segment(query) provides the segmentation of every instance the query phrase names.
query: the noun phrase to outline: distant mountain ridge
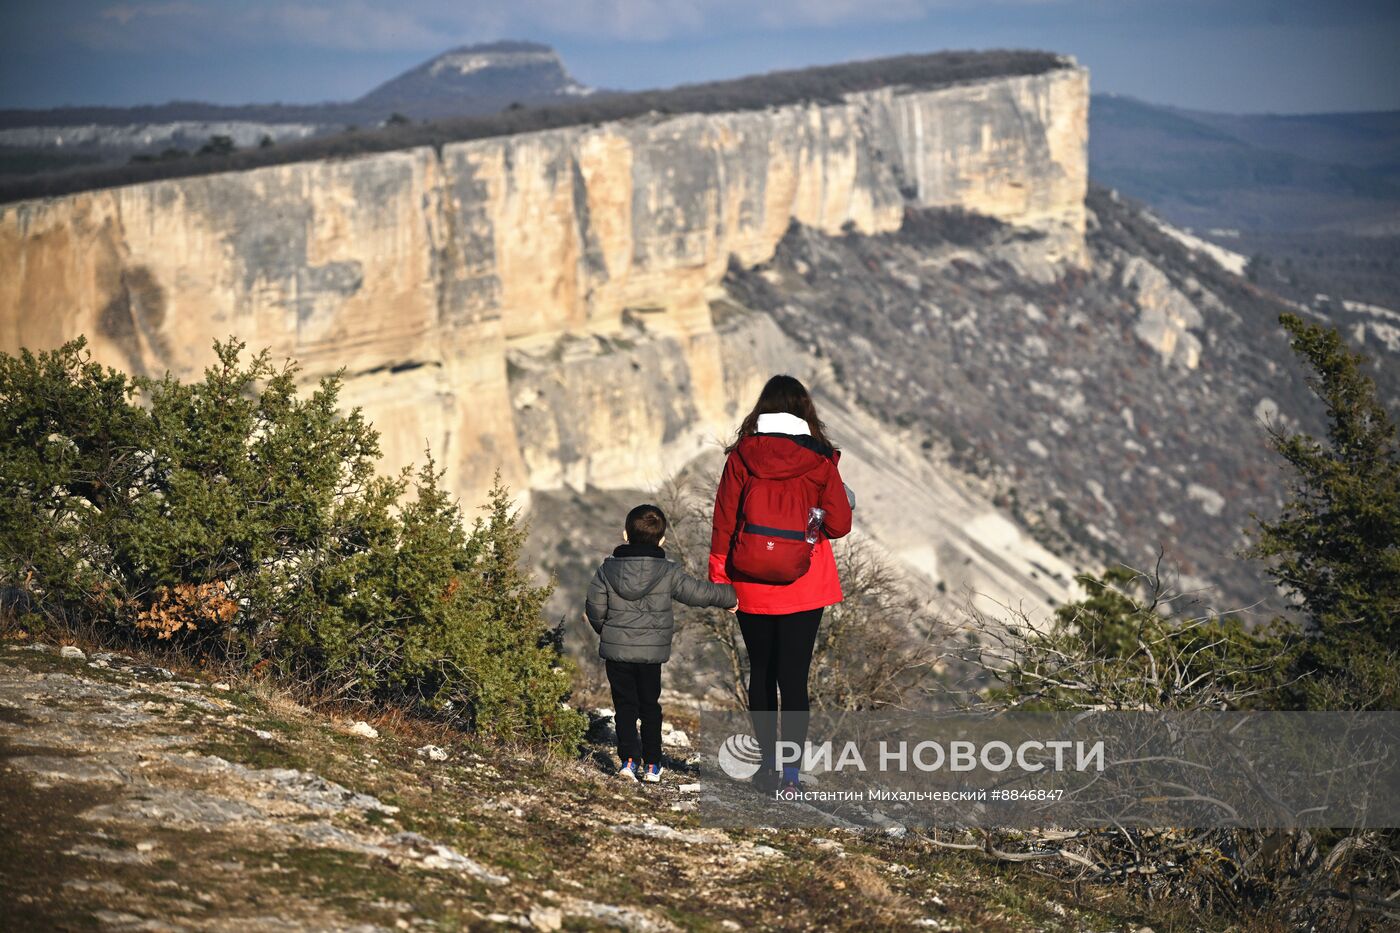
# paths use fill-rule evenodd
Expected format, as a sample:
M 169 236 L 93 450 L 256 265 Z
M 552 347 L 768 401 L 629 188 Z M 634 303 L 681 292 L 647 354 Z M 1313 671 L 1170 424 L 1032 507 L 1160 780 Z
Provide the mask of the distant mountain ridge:
M 1342 113 L 1306 115 L 1236 115 L 1185 110 L 1114 95 L 1097 94 L 1091 100 L 1090 169 L 1094 179 L 1148 204 L 1173 223 L 1201 230 L 1220 229 L 1266 231 L 1281 233 L 1321 229 L 1358 234 L 1400 233 L 1400 112 Z
M 0 129 L 86 125 L 118 126 L 186 122 L 230 122 L 316 124 L 340 126 L 379 123 L 396 113 L 415 119 L 492 114 L 514 103 L 534 103 L 587 96 L 595 91 L 573 79 L 552 47 L 532 42 L 502 41 L 453 48 L 382 84 L 353 101 L 312 104 L 268 104 L 222 105 L 193 101 L 172 101 L 164 104 L 129 107 L 73 107 L 0 110 Z

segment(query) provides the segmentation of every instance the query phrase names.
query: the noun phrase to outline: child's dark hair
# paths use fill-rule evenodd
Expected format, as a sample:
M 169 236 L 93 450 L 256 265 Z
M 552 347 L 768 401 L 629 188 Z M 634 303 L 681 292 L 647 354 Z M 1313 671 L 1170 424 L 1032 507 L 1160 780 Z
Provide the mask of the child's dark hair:
M 666 533 L 668 525 L 665 514 L 656 505 L 644 504 L 632 509 L 627 515 L 625 529 L 629 543 L 637 545 L 657 546 Z

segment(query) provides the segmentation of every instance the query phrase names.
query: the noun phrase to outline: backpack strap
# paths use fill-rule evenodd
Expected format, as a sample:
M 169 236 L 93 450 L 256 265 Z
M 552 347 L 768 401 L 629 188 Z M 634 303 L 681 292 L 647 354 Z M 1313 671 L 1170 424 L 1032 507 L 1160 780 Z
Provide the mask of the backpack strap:
M 757 525 L 744 521 L 743 526 L 743 532 L 767 536 L 795 540 L 806 540 L 806 532 L 772 528 L 767 526 Z

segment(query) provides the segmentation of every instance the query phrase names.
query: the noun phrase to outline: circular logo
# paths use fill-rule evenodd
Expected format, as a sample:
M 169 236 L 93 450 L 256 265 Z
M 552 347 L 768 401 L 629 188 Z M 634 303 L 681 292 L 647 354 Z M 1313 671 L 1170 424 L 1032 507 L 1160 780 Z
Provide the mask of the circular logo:
M 757 773 L 761 765 L 761 752 L 758 742 L 751 734 L 735 734 L 726 739 L 718 751 L 718 760 L 721 768 L 728 776 L 736 780 L 745 780 Z

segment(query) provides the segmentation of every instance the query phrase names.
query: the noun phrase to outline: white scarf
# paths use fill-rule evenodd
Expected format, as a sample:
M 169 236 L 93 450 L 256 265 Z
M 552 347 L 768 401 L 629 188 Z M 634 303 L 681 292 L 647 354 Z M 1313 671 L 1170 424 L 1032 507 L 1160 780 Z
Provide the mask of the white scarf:
M 764 413 L 759 415 L 756 429 L 758 433 L 772 433 L 794 435 L 810 435 L 810 428 L 806 420 L 790 413 L 781 412 L 779 413 Z

